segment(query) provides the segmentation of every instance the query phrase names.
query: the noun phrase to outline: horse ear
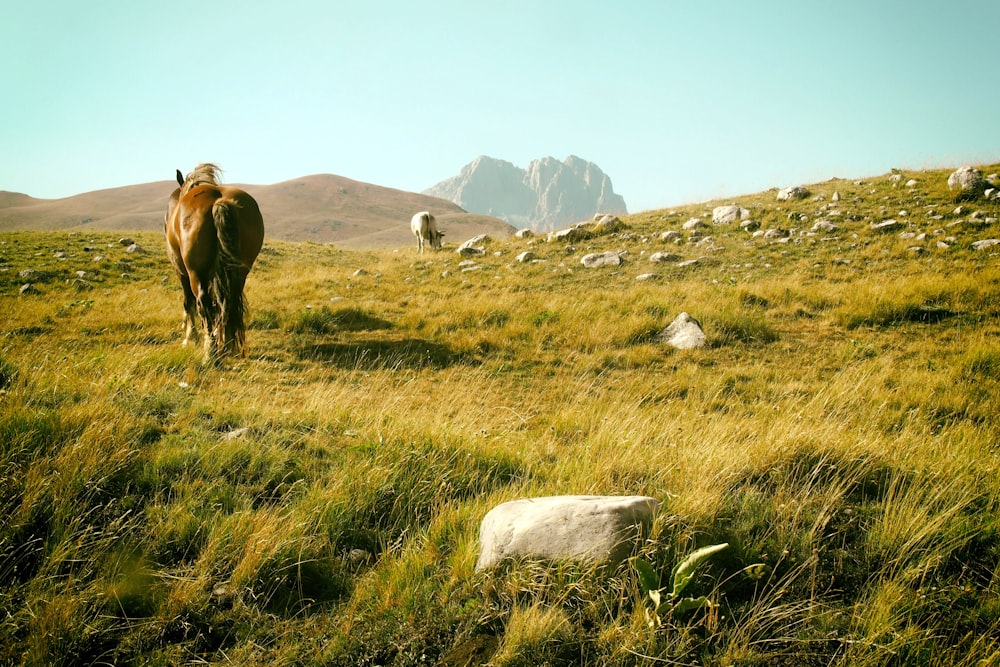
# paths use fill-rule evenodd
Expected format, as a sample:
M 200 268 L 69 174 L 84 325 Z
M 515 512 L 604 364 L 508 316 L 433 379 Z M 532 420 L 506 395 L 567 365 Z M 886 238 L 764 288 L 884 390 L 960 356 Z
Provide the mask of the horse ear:
M 183 175 L 179 169 L 177 170 L 176 171 L 176 179 L 178 183 L 181 187 L 184 183 L 184 179 Z

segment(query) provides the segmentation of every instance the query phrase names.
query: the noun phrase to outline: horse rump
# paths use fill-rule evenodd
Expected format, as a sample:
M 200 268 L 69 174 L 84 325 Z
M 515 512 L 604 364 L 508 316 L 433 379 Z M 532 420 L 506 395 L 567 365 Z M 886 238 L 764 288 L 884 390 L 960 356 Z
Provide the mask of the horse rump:
M 218 243 L 217 268 L 213 277 L 211 287 L 217 306 L 218 319 L 216 325 L 221 351 L 225 354 L 233 352 L 245 353 L 245 320 L 246 302 L 243 293 L 243 288 L 249 268 L 240 258 L 238 217 L 239 204 L 231 198 L 221 198 L 214 203 L 212 212 Z

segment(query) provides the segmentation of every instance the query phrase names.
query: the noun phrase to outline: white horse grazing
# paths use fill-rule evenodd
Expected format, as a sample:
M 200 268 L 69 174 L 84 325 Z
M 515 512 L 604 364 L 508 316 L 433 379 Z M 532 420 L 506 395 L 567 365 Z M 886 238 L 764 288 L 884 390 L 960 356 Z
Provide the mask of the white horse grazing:
M 434 216 L 428 212 L 426 211 L 415 214 L 411 220 L 411 230 L 417 238 L 419 254 L 423 254 L 425 242 L 429 242 L 432 248 L 436 249 L 440 249 L 442 244 L 440 239 L 444 236 L 444 232 L 440 231 L 436 228 L 436 222 Z

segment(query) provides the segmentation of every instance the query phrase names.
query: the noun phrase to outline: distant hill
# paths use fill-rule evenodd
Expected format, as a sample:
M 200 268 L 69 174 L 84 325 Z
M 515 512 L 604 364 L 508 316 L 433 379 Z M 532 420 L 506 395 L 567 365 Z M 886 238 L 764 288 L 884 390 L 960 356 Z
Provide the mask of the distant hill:
M 264 215 L 267 237 L 278 240 L 330 243 L 349 248 L 371 248 L 409 245 L 416 242 L 409 228 L 409 219 L 415 213 L 426 209 L 439 218 L 439 226 L 446 231 L 446 241 L 460 243 L 469 237 L 484 233 L 503 239 L 515 230 L 502 220 L 487 215 L 468 213 L 454 203 L 439 198 L 369 184 L 334 175 L 322 174 L 303 177 L 271 185 L 240 185 L 256 198 Z M 171 180 L 95 191 L 60 199 L 36 199 L 24 194 L 0 191 L 0 231 L 32 230 L 41 231 L 157 231 L 162 229 L 167 199 L 177 184 Z
M 599 213 L 626 214 L 627 209 L 624 199 L 614 192 L 610 178 L 595 164 L 571 155 L 561 162 L 551 157 L 540 158 L 531 162 L 525 170 L 508 162 L 487 156 L 480 156 L 464 167 L 458 175 L 425 190 L 424 194 L 450 200 L 466 210 L 498 217 L 519 228 L 529 228 L 539 231 L 549 231 L 564 225 L 589 219 Z

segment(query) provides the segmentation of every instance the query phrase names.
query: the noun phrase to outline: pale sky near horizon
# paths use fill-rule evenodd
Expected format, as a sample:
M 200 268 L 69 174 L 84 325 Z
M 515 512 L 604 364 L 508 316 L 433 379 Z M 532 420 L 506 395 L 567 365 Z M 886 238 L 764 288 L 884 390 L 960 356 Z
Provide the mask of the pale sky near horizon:
M 227 183 L 269 184 L 317 173 L 332 173 L 372 184 L 418 192 L 456 174 L 480 154 L 524 166 L 537 157 L 576 155 L 599 165 L 634 212 L 840 177 L 868 177 L 891 170 L 948 167 L 1000 161 L 1000 85 L 996 54 L 997 0 L 672 1 L 513 0 L 505 3 L 287 0 L 280 3 L 218 2 L 103 0 L 87 3 L 37 0 L 0 7 L 0 189 L 46 198 L 167 179 L 206 160 L 221 164 Z

